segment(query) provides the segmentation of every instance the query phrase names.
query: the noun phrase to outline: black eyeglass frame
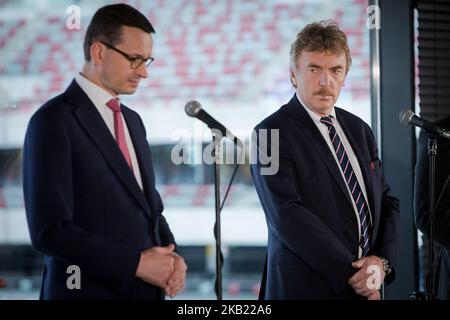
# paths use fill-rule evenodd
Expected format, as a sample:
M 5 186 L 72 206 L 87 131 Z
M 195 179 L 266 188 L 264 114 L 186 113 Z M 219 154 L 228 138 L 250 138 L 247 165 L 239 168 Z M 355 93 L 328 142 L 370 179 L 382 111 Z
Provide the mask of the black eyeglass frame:
M 126 53 L 107 43 L 103 41 L 98 41 L 101 43 L 106 46 L 106 47 L 115 51 L 125 57 L 130 63 L 130 65 L 131 69 L 135 69 L 139 68 L 144 63 L 146 67 L 150 66 L 155 59 L 156 58 L 150 57 L 146 59 L 140 56 L 133 56 Z M 138 62 L 138 64 L 135 63 Z

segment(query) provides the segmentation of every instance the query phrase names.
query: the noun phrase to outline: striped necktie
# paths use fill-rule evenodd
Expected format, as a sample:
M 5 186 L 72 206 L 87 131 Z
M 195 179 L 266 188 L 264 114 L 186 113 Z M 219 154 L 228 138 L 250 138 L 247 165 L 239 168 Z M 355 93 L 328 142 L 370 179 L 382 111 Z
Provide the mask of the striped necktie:
M 362 256 L 365 256 L 369 250 L 370 246 L 370 238 L 372 231 L 372 221 L 371 221 L 367 203 L 364 197 L 360 186 L 356 177 L 348 156 L 345 150 L 341 140 L 332 121 L 332 116 L 329 116 L 320 118 L 320 122 L 324 124 L 328 127 L 328 132 L 334 149 L 340 166 L 341 168 L 352 197 L 356 205 L 359 217 L 361 229 L 361 236 L 359 245 L 362 251 Z

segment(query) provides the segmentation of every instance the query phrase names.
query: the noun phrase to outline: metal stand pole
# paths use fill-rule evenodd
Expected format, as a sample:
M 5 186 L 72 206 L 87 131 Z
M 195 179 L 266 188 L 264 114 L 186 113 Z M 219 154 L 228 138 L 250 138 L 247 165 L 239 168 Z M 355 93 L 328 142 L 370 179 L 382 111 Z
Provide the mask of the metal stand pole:
M 435 163 L 437 152 L 437 141 L 435 137 L 430 137 L 428 141 L 429 168 L 429 216 L 429 261 L 428 294 L 428 300 L 434 300 L 434 232 L 435 228 L 434 213 L 435 189 L 435 169 L 436 171 Z
M 218 137 L 217 135 L 213 134 L 214 151 L 214 162 L 215 184 L 215 217 L 216 219 L 214 231 L 216 243 L 216 279 L 215 288 L 216 292 L 217 300 L 223 300 L 222 291 L 222 262 L 221 239 L 221 234 L 220 197 L 220 165 L 219 161 L 221 156 L 220 150 L 221 136 Z

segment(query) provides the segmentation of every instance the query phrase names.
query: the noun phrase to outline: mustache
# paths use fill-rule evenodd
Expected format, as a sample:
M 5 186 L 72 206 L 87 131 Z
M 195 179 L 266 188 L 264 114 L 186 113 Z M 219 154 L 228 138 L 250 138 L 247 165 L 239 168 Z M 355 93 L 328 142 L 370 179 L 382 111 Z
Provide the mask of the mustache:
M 329 89 L 325 88 L 321 88 L 321 89 L 313 93 L 313 95 L 324 96 L 330 96 L 334 97 L 334 95 Z

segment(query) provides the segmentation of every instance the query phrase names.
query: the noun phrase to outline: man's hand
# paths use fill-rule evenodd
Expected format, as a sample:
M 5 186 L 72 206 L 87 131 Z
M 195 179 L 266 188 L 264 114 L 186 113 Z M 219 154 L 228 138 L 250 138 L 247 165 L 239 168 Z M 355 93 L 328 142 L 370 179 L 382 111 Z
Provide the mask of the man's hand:
M 366 298 L 369 300 L 380 300 L 380 294 L 379 290 L 375 290 L 377 291 L 373 293 Z
M 175 260 L 172 254 L 175 247 L 173 243 L 165 247 L 152 247 L 141 252 L 140 260 L 135 275 L 139 278 L 146 282 L 162 288 L 166 287 L 169 279 L 174 271 L 174 264 Z
M 370 300 L 380 300 L 379 286 L 384 282 L 385 274 L 382 262 L 380 258 L 375 256 L 367 256 L 369 257 L 364 257 L 352 263 L 352 267 L 359 269 L 348 281 L 348 284 L 354 289 L 356 293 L 367 298 Z M 373 279 L 369 277 L 379 276 L 379 279 Z M 373 270 L 374 267 L 376 271 Z
M 175 253 L 173 253 L 175 261 L 174 264 L 174 270 L 168 281 L 168 285 L 165 289 L 165 294 L 173 298 L 177 294 L 184 288 L 186 276 L 187 266 L 183 258 Z

